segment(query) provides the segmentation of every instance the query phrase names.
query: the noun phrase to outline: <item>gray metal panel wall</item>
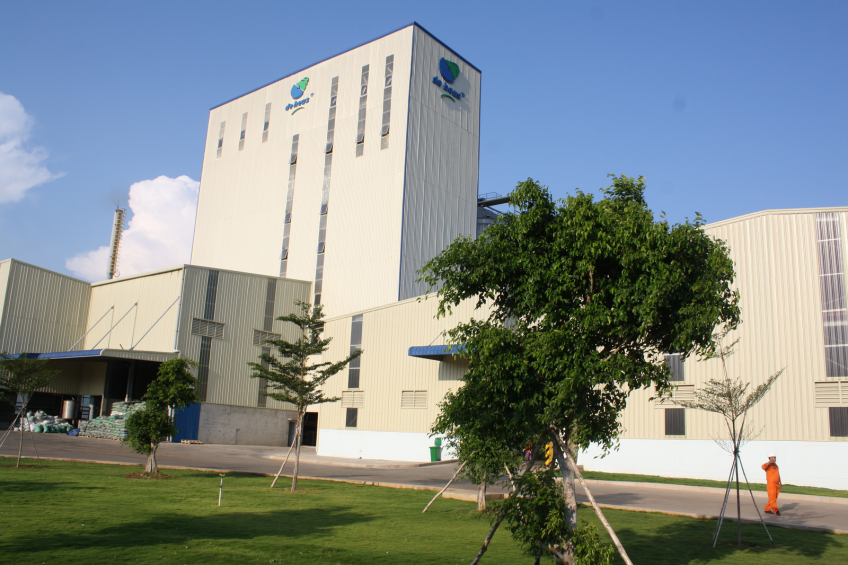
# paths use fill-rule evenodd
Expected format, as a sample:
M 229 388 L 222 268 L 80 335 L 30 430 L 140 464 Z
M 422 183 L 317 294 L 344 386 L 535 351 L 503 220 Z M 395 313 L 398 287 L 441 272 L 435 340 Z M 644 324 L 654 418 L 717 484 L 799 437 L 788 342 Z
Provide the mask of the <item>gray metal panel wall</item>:
M 460 59 L 422 30 L 415 28 L 414 50 L 409 113 L 406 181 L 404 192 L 399 301 L 423 294 L 427 291 L 426 284 L 416 282 L 418 270 L 430 259 L 438 254 L 460 235 L 475 237 L 476 229 L 479 153 L 481 74 Z M 467 94 L 458 102 L 440 96 L 445 92 L 432 82 L 432 77 L 439 76 L 439 60 L 443 57 L 458 64 L 461 73 L 452 86 L 456 90 Z
M 5 286 L 2 321 L 0 325 L 0 350 L 12 353 L 29 352 L 49 352 L 66 350 L 83 334 L 90 293 L 89 283 L 14 260 L 4 262 Z
M 257 361 L 262 347 L 253 345 L 253 330 L 263 328 L 268 277 L 228 271 L 219 270 L 214 320 L 224 324 L 224 339 L 212 339 L 207 395 L 206 401 L 210 403 L 254 407 L 258 405 L 259 380 L 251 378 L 247 363 Z M 186 269 L 178 331 L 178 347 L 183 357 L 198 361 L 200 354 L 200 336 L 190 334 L 192 318 L 203 318 L 209 269 L 189 265 Z M 277 278 L 274 318 L 296 312 L 295 301 L 310 302 L 311 283 Z M 298 336 L 295 326 L 274 320 L 272 331 L 289 340 L 296 340 Z M 266 408 L 291 410 L 291 406 L 268 398 Z

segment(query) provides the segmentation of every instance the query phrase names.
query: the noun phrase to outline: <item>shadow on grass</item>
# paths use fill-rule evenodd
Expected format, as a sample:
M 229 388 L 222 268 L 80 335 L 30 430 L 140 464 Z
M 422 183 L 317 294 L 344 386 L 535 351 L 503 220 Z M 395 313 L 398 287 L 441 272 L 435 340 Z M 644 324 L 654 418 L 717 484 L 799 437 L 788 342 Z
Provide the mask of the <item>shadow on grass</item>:
M 60 491 L 67 492 L 70 490 L 78 491 L 83 490 L 101 490 L 101 487 L 93 487 L 81 486 L 76 483 L 70 482 L 41 482 L 23 479 L 22 480 L 8 479 L 9 474 L 4 474 L 4 478 L 0 480 L 0 493 L 42 493 L 48 491 Z M 26 469 L 21 472 L 26 472 Z
M 31 537 L 19 537 L 2 545 L 3 553 L 26 552 L 35 547 L 42 551 L 90 548 L 123 548 L 144 547 L 165 544 L 185 544 L 187 540 L 247 540 L 268 536 L 283 538 L 305 538 L 329 533 L 334 529 L 374 520 L 371 516 L 350 511 L 346 508 L 336 508 L 331 510 L 317 509 L 278 511 L 255 513 L 229 512 L 211 516 L 199 516 L 188 514 L 172 514 L 152 517 L 143 521 L 133 521 L 129 519 L 124 523 L 98 529 L 94 528 L 87 529 L 75 528 L 72 533 L 63 532 L 50 535 L 36 534 Z M 116 514 L 131 513 L 131 508 L 114 508 Z
M 650 563 L 658 565 L 712 562 L 730 558 L 736 554 L 740 557 L 764 562 L 775 551 L 762 525 L 742 524 L 742 548 L 737 546 L 737 523 L 725 520 L 716 547 L 712 548 L 712 538 L 716 525 L 716 520 L 698 520 L 686 519 L 665 524 L 660 528 L 642 530 L 635 528 L 623 528 L 615 530 L 634 562 Z M 833 535 L 817 532 L 786 529 L 772 526 L 769 530 L 784 558 L 788 553 L 798 558 L 799 562 L 815 561 L 823 556 L 830 548 L 846 547 Z

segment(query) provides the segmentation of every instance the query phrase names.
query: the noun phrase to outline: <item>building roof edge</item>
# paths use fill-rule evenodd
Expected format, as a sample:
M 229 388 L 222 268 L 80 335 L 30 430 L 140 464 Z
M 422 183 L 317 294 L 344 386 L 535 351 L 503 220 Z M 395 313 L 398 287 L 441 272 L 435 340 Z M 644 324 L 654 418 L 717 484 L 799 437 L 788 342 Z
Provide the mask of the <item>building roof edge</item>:
M 848 206 L 843 206 L 839 207 L 825 207 L 803 208 L 779 209 L 772 209 L 764 210 L 706 224 L 703 227 L 707 229 L 719 227 L 728 224 L 751 219 L 758 217 L 770 215 L 803 214 L 808 214 L 820 212 L 844 212 L 848 213 Z

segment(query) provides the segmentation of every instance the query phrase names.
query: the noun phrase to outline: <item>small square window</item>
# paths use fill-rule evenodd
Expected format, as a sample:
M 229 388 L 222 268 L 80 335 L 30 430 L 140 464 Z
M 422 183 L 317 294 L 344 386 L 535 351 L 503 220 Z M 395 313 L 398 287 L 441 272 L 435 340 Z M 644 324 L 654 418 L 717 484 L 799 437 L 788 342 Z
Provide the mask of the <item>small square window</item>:
M 286 260 L 288 256 L 288 249 L 286 248 L 284 248 L 281 253 L 281 260 Z
M 286 224 L 290 224 L 291 222 L 291 213 L 286 213 L 284 223 Z
M 321 254 L 325 252 L 325 242 L 321 241 L 323 242 L 319 242 L 317 250 L 317 253 Z
M 829 410 L 830 436 L 833 437 L 848 437 L 848 407 L 830 407 Z
M 350 428 L 357 428 L 358 412 L 358 408 L 346 408 L 346 418 L 345 427 Z
M 392 86 L 392 75 L 388 75 L 390 76 L 386 76 L 385 83 L 385 87 L 389 87 Z
M 331 99 L 330 103 L 330 107 L 335 107 L 337 103 L 337 96 L 332 96 Z
M 354 389 L 359 388 L 359 382 L 360 368 L 349 368 L 348 381 L 348 388 Z
M 360 157 L 363 156 L 364 152 L 364 145 L 365 144 L 361 143 L 356 145 L 356 157 Z
M 328 142 L 326 145 L 325 149 L 325 153 L 328 154 L 332 153 L 333 149 L 333 142 Z
M 328 211 L 328 204 L 322 204 L 320 210 L 320 215 L 325 216 L 323 215 L 327 215 Z
M 384 124 L 381 128 L 381 136 L 385 136 L 388 135 L 389 131 L 389 124 Z
M 685 425 L 685 409 L 681 408 L 675 408 L 671 409 L 665 409 L 665 436 L 686 436 Z
M 364 142 L 364 132 L 359 132 L 358 134 L 357 132 L 356 143 L 359 144 L 360 144 Z
M 363 84 L 361 87 L 361 96 L 366 96 L 367 94 L 367 84 Z
M 317 306 L 321 304 L 321 294 L 316 294 L 314 297 L 314 306 Z

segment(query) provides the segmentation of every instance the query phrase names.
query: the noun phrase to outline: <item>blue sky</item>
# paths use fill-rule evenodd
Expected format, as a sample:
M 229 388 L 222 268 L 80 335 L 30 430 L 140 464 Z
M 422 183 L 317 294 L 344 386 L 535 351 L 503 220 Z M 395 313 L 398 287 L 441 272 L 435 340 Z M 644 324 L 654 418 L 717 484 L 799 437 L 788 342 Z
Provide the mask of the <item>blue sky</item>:
M 30 121 L 11 123 L 18 110 L 0 111 L 0 145 L 18 152 L 0 156 L 0 180 L 8 178 L 16 155 L 28 160 L 34 181 L 52 179 L 4 198 L 0 187 L 0 259 L 11 257 L 66 273 L 66 260 L 108 244 L 112 212 L 118 200 L 125 206 L 130 185 L 162 177 L 199 179 L 209 108 L 356 45 L 416 21 L 483 71 L 480 191 L 506 193 L 521 179 L 536 177 L 560 197 L 577 188 L 590 192 L 608 184 L 607 173 L 647 176 L 650 207 L 677 222 L 698 212 L 711 222 L 766 209 L 848 205 L 848 33 L 848 2 L 514 2 L 435 3 L 431 2 L 6 2 L 0 6 L 0 93 L 15 98 Z M 187 180 L 178 187 L 188 199 L 197 188 Z M 160 250 L 149 261 L 179 262 Z

